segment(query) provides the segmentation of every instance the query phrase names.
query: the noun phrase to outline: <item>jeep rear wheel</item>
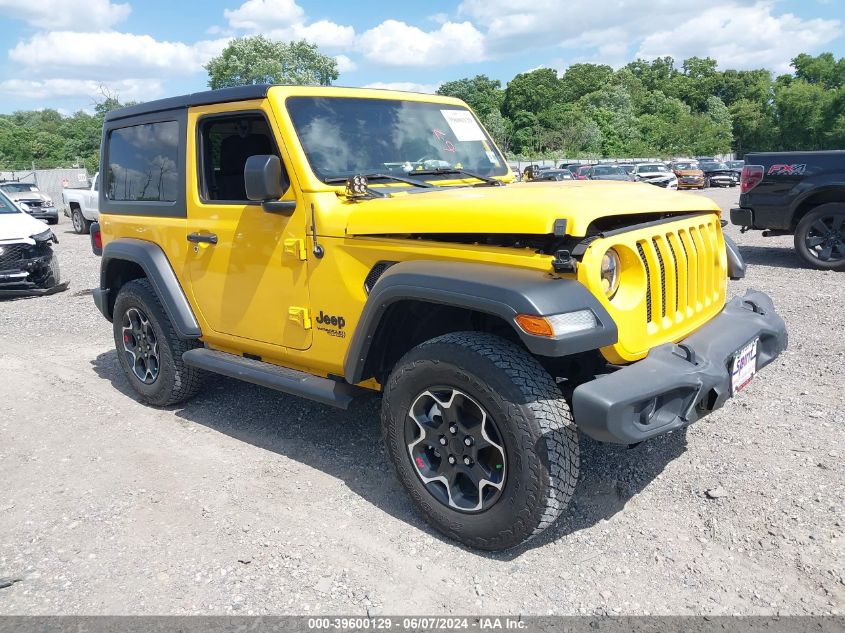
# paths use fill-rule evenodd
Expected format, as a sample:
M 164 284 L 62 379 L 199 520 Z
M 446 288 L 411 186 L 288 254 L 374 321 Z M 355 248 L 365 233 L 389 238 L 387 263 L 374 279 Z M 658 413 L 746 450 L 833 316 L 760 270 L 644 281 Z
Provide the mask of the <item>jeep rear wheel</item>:
M 120 290 L 115 301 L 113 324 L 114 339 L 119 361 L 130 384 L 143 401 L 156 406 L 164 406 L 181 402 L 195 395 L 200 389 L 204 371 L 183 364 L 182 353 L 197 346 L 195 342 L 179 339 L 150 283 L 145 278 L 127 282 Z
M 536 535 L 554 523 L 571 498 L 577 482 L 579 466 L 578 440 L 570 411 L 555 382 L 532 356 L 515 344 L 490 334 L 463 332 L 440 336 L 414 348 L 397 363 L 385 386 L 382 409 L 382 429 L 388 452 L 399 479 L 416 507 L 437 530 L 469 546 L 491 550 L 511 548 Z
M 828 203 L 820 205 L 811 211 L 800 220 L 796 228 L 794 239 L 795 246 L 797 251 L 804 261 L 815 268 L 838 271 L 845 270 L 845 204 L 839 203 Z

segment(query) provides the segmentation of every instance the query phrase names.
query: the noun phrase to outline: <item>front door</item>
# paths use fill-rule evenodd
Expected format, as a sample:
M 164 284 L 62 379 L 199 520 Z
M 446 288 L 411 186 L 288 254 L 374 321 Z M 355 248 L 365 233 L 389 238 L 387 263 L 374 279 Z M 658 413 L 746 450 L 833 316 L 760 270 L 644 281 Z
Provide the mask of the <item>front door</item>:
M 219 333 L 295 349 L 307 349 L 311 343 L 311 326 L 307 309 L 309 299 L 304 245 L 307 214 L 301 198 L 294 213 L 287 215 L 265 212 L 260 204 L 246 199 L 243 173 L 245 160 L 251 155 L 276 154 L 286 166 L 286 151 L 279 144 L 275 122 L 266 100 L 239 104 L 237 108 L 218 105 L 193 109 L 189 113 L 188 164 L 194 166 L 188 177 L 188 216 L 187 229 L 189 273 L 195 302 L 208 326 Z M 291 186 L 282 199 L 295 200 L 295 175 L 286 169 Z

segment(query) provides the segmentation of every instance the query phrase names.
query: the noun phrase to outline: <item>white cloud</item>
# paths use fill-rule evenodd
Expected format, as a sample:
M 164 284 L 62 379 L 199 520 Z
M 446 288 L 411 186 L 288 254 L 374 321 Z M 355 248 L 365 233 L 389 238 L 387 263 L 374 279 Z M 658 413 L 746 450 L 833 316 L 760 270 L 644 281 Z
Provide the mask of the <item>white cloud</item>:
M 352 47 L 355 41 L 355 31 L 353 27 L 341 25 L 325 20 L 321 20 L 310 24 L 297 23 L 286 27 L 263 32 L 263 34 L 271 39 L 281 41 L 300 40 L 304 39 L 324 49 L 346 49 Z
M 54 31 L 37 34 L 27 41 L 19 42 L 8 54 L 10 59 L 26 68 L 30 74 L 45 76 L 100 77 L 106 79 L 118 79 L 127 75 L 155 77 L 163 75 L 176 76 L 194 73 L 202 70 L 202 64 L 220 51 L 226 45 L 227 39 L 201 41 L 192 45 L 179 42 L 158 41 L 148 35 L 139 35 L 110 31 L 91 33 L 63 31 Z
M 510 0 L 463 0 L 458 11 L 485 29 L 484 42 L 488 55 L 503 55 L 552 46 L 568 49 L 582 49 L 576 59 L 620 65 L 632 59 L 632 53 L 648 58 L 668 54 L 679 60 L 694 55 L 716 57 L 724 67 L 746 68 L 768 66 L 784 69 L 796 52 L 816 50 L 842 33 L 842 21 L 825 19 L 804 20 L 789 13 L 778 14 L 777 8 L 783 5 L 773 0 L 758 0 L 752 4 L 738 0 L 710 0 L 704 8 L 700 3 L 685 3 L 674 0 L 650 0 L 646 7 L 636 6 L 629 0 L 603 0 L 601 12 L 593 4 L 568 0 L 548 0 L 542 3 L 514 3 Z
M 102 87 L 113 94 L 117 94 L 122 101 L 143 100 L 148 100 L 161 96 L 163 92 L 161 81 L 145 79 L 125 79 L 113 81 L 101 82 L 90 80 L 55 79 L 35 80 L 10 79 L 0 82 L 0 88 L 4 93 L 24 95 L 28 98 L 44 99 L 73 97 L 77 98 L 82 97 L 89 98 L 91 102 L 102 100 Z
M 304 11 L 294 0 L 248 0 L 235 10 L 224 10 L 224 16 L 228 21 L 231 28 L 255 32 L 259 32 L 291 26 L 302 22 Z
M 131 10 L 129 3 L 116 4 L 106 0 L 87 0 L 74 6 L 65 0 L 9 0 L 0 0 L 0 13 L 12 19 L 19 19 L 39 28 L 48 29 L 74 29 L 95 30 L 108 28 L 127 18 Z
M 839 36 L 842 32 L 841 22 L 833 20 L 817 19 L 803 20 L 789 13 L 774 17 L 771 12 L 773 2 L 759 2 L 751 7 L 737 7 L 726 13 L 720 9 L 707 9 L 693 22 L 680 22 L 676 27 L 654 33 L 645 38 L 636 56 L 646 58 L 668 55 L 681 59 L 691 56 L 709 56 L 718 60 L 722 68 L 770 68 L 778 72 L 789 72 L 789 61 L 799 53 L 815 49 Z
M 471 22 L 445 22 L 437 30 L 428 32 L 400 21 L 390 19 L 363 33 L 358 40 L 358 47 L 367 59 L 387 65 L 404 66 L 422 66 L 434 64 L 447 64 L 476 62 L 485 59 L 484 37 Z
M 338 55 L 334 57 L 337 62 L 338 68 L 339 73 L 351 72 L 357 69 L 357 64 L 346 55 Z
M 436 91 L 440 84 L 426 84 L 411 82 L 375 82 L 366 85 L 363 87 L 368 88 L 414 92 L 432 94 Z

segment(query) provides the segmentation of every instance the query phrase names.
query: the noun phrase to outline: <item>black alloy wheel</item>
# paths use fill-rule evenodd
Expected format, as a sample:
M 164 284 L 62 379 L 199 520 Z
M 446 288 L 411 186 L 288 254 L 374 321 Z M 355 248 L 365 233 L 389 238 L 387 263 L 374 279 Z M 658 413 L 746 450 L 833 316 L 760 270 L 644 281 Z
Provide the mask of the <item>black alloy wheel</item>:
M 798 252 L 805 261 L 814 267 L 827 270 L 845 270 L 845 204 L 835 203 L 828 203 L 819 206 L 803 217 L 796 228 L 795 239 L 795 245 Z
M 131 307 L 123 313 L 122 324 L 123 347 L 127 362 L 135 376 L 143 383 L 149 385 L 153 384 L 158 377 L 160 369 L 160 362 L 157 338 L 149 319 L 143 311 L 136 307 Z
M 405 439 L 412 464 L 429 493 L 441 504 L 463 512 L 484 512 L 499 500 L 507 475 L 507 459 L 499 430 L 494 421 L 478 402 L 460 390 L 444 386 L 427 390 L 416 397 L 407 416 L 405 427 Z

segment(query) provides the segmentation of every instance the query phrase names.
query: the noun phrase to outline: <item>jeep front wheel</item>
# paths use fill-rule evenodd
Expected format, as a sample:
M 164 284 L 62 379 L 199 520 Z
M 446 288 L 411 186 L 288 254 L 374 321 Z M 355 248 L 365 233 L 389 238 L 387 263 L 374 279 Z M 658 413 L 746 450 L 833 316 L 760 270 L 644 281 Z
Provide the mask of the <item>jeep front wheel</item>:
M 181 357 L 184 352 L 196 346 L 196 342 L 179 339 L 149 281 L 145 279 L 136 279 L 122 286 L 115 301 L 113 321 L 114 340 L 119 361 L 131 386 L 144 402 L 157 406 L 164 406 L 184 401 L 199 392 L 204 372 L 184 364 Z
M 556 520 L 571 499 L 578 478 L 579 456 L 577 436 L 568 406 L 553 379 L 534 358 L 517 345 L 494 335 L 461 331 L 435 338 L 412 349 L 398 362 L 385 386 L 382 410 L 382 427 L 387 449 L 398 477 L 417 508 L 436 529 L 469 546 L 491 550 L 511 548 L 542 532 Z

